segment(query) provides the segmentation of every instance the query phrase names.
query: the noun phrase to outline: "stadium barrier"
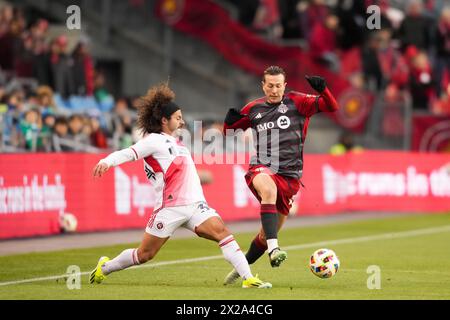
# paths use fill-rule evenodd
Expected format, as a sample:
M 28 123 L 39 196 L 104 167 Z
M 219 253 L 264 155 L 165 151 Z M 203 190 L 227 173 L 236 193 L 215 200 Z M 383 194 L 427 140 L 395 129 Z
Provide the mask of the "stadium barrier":
M 66 213 L 71 213 L 78 219 L 77 231 L 83 232 L 132 228 L 144 228 L 151 214 L 155 201 L 154 193 L 144 174 L 142 160 L 111 169 L 102 179 L 93 179 L 92 168 L 103 155 L 78 153 L 38 154 L 0 154 L 0 239 L 59 234 L 61 217 Z M 437 154 L 391 152 L 368 152 L 352 153 L 342 156 L 320 155 L 306 155 L 303 182 L 305 186 L 296 197 L 295 215 L 322 215 L 355 211 L 432 212 L 450 211 L 450 176 L 448 155 Z M 217 210 L 225 221 L 233 221 L 259 218 L 259 205 L 247 188 L 244 178 L 247 165 L 235 164 L 198 164 L 197 169 L 210 172 L 213 181 L 203 187 L 208 204 Z

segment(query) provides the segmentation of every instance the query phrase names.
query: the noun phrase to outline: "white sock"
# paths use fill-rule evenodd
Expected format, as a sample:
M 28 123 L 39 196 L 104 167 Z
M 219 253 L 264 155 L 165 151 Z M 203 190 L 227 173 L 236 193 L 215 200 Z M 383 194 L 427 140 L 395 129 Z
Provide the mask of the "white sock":
M 134 265 L 138 265 L 139 263 L 137 252 L 137 249 L 126 249 L 121 253 L 113 259 L 107 262 L 101 267 L 104 274 L 107 275 L 113 272 L 122 270 Z
M 267 250 L 269 254 L 273 249 L 274 249 L 279 247 L 278 242 L 279 241 L 275 238 L 276 239 L 268 239 L 266 240 L 268 249 Z
M 238 244 L 234 239 L 235 238 L 231 235 L 219 241 L 219 245 L 222 251 L 225 258 L 228 262 L 232 264 L 235 269 L 244 280 L 253 277 L 250 267 L 245 256 L 242 252 Z

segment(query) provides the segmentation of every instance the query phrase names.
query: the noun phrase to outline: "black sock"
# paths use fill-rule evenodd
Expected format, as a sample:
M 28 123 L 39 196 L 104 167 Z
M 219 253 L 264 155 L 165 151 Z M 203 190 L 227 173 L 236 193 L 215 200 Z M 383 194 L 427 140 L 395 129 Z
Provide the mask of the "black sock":
M 277 209 L 275 204 L 261 204 L 261 218 L 262 226 L 267 240 L 268 239 L 277 239 L 278 227 L 278 218 Z
M 267 245 L 263 243 L 260 239 L 259 235 L 258 233 L 251 243 L 250 247 L 245 256 L 249 264 L 253 264 L 255 262 L 264 254 L 267 249 Z

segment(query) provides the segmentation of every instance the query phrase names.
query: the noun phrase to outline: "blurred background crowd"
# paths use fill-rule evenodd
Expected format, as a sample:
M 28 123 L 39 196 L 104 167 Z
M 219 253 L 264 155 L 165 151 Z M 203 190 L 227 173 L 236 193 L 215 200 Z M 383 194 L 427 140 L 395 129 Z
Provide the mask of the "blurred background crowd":
M 274 43 L 282 41 L 297 44 L 311 56 L 314 62 L 338 74 L 341 70 L 341 53 L 355 47 L 360 48 L 361 71 L 351 79 L 354 86 L 383 93 L 383 99 L 389 101 L 406 91 L 410 94 L 413 109 L 437 115 L 450 115 L 450 8 L 445 0 L 318 0 L 227 0 L 220 3 L 238 13 L 236 19 L 249 30 Z M 118 149 L 131 145 L 139 136 L 134 127 L 136 116 L 134 101 L 142 92 L 124 94 L 108 85 L 111 79 L 106 71 L 99 67 L 91 52 L 92 41 L 88 33 L 83 33 L 75 42 L 70 40 L 70 31 L 53 32 L 50 25 L 61 24 L 35 12 L 23 3 L 0 2 L 0 112 L 1 152 L 39 151 L 43 152 L 80 151 L 94 152 Z M 365 10 L 372 4 L 378 5 L 381 11 L 381 30 L 369 30 L 366 25 L 368 15 Z M 221 129 L 220 119 L 205 119 L 204 129 L 211 127 Z M 135 7 L 145 6 L 147 2 L 139 0 L 128 0 L 128 6 Z

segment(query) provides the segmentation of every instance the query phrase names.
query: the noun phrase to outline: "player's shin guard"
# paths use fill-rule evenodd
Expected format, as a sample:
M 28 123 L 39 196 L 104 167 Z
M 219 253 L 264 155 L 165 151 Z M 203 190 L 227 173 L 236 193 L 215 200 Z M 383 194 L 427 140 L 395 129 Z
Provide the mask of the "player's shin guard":
M 219 241 L 219 245 L 226 260 L 232 264 L 234 268 L 244 280 L 253 277 L 248 263 L 238 244 L 234 239 L 235 238 L 231 235 Z
M 263 229 L 266 236 L 268 249 L 269 252 L 278 247 L 277 235 L 278 231 L 278 218 L 277 209 L 275 204 L 261 204 L 261 220 Z
M 249 264 L 253 264 L 255 262 L 264 254 L 267 249 L 267 244 L 260 240 L 260 234 L 258 233 L 251 243 L 250 247 L 245 256 Z
M 134 265 L 138 265 L 139 261 L 137 253 L 137 249 L 126 249 L 121 253 L 113 259 L 105 263 L 102 267 L 102 272 L 106 275 L 113 272 L 122 270 Z

